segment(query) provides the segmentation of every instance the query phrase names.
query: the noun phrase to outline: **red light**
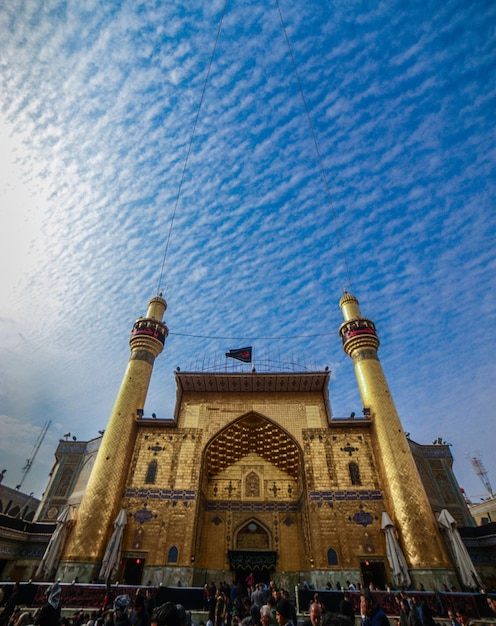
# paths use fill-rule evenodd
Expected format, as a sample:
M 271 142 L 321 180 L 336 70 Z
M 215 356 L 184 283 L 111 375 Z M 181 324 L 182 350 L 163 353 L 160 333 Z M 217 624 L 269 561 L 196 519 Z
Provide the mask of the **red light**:
M 365 561 L 365 565 L 368 567 L 370 565 L 369 561 Z
M 137 560 L 136 558 L 136 564 L 138 564 L 138 566 L 141 562 L 142 561 L 138 558 Z

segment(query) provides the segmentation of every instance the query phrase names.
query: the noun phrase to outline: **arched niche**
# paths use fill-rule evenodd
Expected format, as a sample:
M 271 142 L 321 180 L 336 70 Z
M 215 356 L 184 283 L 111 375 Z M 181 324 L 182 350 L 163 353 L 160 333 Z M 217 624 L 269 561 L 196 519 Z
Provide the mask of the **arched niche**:
M 234 534 L 234 545 L 236 550 L 271 550 L 272 542 L 272 537 L 270 532 L 265 525 L 255 518 L 250 518 L 238 527 Z
M 276 466 L 292 478 L 296 479 L 300 476 L 301 460 L 301 450 L 296 442 L 287 431 L 269 419 L 255 412 L 251 412 L 233 421 L 213 437 L 206 447 L 204 453 L 204 467 L 209 477 L 216 476 L 248 454 L 254 453 Z

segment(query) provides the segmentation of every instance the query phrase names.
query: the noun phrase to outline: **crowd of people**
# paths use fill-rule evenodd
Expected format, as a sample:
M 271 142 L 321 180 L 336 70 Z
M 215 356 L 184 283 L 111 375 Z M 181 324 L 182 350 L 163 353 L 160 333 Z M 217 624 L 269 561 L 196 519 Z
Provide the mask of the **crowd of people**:
M 256 583 L 249 577 L 246 585 L 222 583 L 218 586 L 213 582 L 204 586 L 204 610 L 206 621 L 193 622 L 191 614 L 182 605 L 166 602 L 157 607 L 154 588 L 150 586 L 136 591 L 132 599 L 128 594 L 115 595 L 115 590 L 108 584 L 100 610 L 88 612 L 81 610 L 69 615 L 61 611 L 61 586 L 58 581 L 47 589 L 44 604 L 34 613 L 18 610 L 18 585 L 14 585 L 0 615 L 0 626 L 298 626 L 297 610 L 288 591 L 278 587 L 272 582 L 268 585 Z M 316 591 L 305 615 L 302 626 L 354 626 L 358 620 L 355 608 L 359 608 L 359 621 L 361 626 L 394 626 L 413 626 L 438 626 L 426 601 L 403 591 L 395 593 L 396 616 L 390 621 L 380 604 L 373 588 L 359 589 L 348 581 L 343 589 L 338 611 L 332 612 L 328 610 Z M 447 609 L 448 626 L 474 626 L 465 609 L 465 605 Z M 496 617 L 496 599 L 487 596 L 488 607 Z M 359 607 L 355 604 L 357 592 L 361 593 Z

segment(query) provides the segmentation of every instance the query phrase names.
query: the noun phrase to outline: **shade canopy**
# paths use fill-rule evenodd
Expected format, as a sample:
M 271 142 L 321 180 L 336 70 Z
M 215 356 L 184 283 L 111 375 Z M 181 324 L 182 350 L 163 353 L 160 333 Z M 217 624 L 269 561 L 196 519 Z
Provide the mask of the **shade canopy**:
M 119 565 L 124 528 L 127 522 L 127 517 L 125 509 L 121 509 L 114 523 L 114 530 L 107 547 L 99 574 L 99 578 L 106 581 L 110 580 L 117 571 Z
M 390 518 L 386 512 L 383 511 L 381 527 L 385 535 L 386 543 L 386 552 L 393 579 L 397 587 L 400 588 L 404 586 L 409 587 L 411 584 L 411 579 L 409 575 L 407 563 L 396 536 L 394 526 Z
M 72 520 L 72 508 L 67 504 L 58 515 L 56 528 L 50 540 L 40 563 L 36 571 L 36 577 L 43 577 L 48 578 L 53 570 L 57 568 L 61 557 L 65 542 L 67 538 L 69 528 L 69 524 Z
M 472 589 L 484 586 L 475 568 L 461 537 L 457 527 L 456 521 L 447 509 L 443 509 L 438 516 L 438 523 L 447 538 L 457 570 L 460 580 L 465 587 Z

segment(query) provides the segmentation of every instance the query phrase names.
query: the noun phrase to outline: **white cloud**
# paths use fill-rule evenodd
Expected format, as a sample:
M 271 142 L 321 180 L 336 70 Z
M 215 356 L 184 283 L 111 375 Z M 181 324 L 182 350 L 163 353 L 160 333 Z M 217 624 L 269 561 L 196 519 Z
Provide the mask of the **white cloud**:
M 43 424 L 43 419 L 54 418 L 53 437 L 39 453 L 49 468 L 57 438 L 70 429 L 80 438 L 92 437 L 104 426 L 126 364 L 128 334 L 133 320 L 146 311 L 147 298 L 155 293 L 176 198 L 221 10 L 221 3 L 160 3 L 139 12 L 133 3 L 118 5 L 42 5 L 32 1 L 21 12 L 13 4 L 0 12 L 2 39 L 0 78 L 4 101 L 0 110 L 2 157 L 0 252 L 3 271 L 0 300 L 0 402 L 10 434 L 18 424 Z M 494 319 L 494 149 L 491 142 L 495 93 L 488 25 L 490 21 L 455 0 L 426 12 L 419 7 L 383 3 L 366 10 L 360 2 L 309 7 L 291 2 L 283 11 L 328 181 L 354 288 L 364 314 L 377 322 L 382 343 L 380 355 L 406 429 L 422 443 L 441 435 L 452 442 L 460 481 L 478 491 L 477 479 L 463 460 L 466 452 L 481 448 L 490 471 L 495 473 L 490 437 L 479 437 L 490 425 L 495 383 L 486 331 Z M 171 333 L 155 368 L 148 404 L 156 414 L 172 414 L 174 395 L 172 371 L 177 365 L 222 363 L 230 340 L 189 338 L 183 334 L 253 338 L 255 353 L 275 361 L 310 361 L 331 366 L 331 402 L 337 415 L 361 410 L 351 363 L 342 352 L 337 332 L 341 320 L 337 304 L 346 276 L 340 246 L 304 109 L 277 14 L 248 2 L 228 7 L 181 189 L 162 281 L 169 304 L 166 317 Z

